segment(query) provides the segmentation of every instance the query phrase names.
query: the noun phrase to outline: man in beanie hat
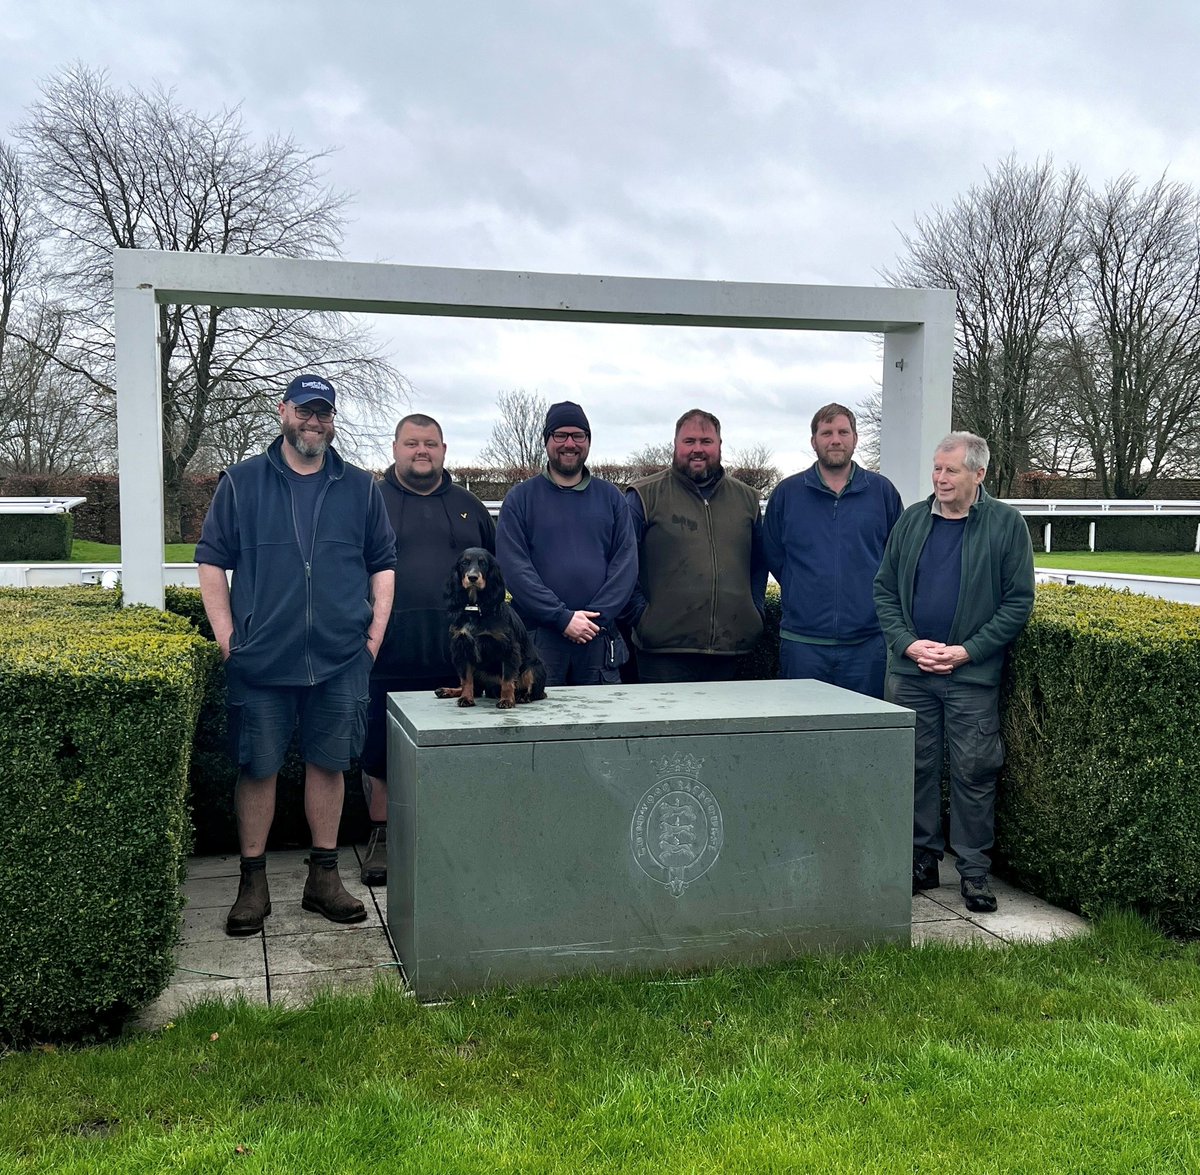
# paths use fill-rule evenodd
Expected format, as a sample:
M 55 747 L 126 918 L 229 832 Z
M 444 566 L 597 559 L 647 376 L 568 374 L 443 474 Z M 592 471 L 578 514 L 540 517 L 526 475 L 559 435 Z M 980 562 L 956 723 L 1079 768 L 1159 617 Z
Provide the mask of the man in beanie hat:
M 241 855 L 241 884 L 225 925 L 228 935 L 245 936 L 260 932 L 271 905 L 265 870 L 266 842 L 274 815 L 276 779 L 294 729 L 305 766 L 305 807 L 313 842 L 301 906 L 340 924 L 365 920 L 364 904 L 345 890 L 337 868 L 337 837 L 344 796 L 344 771 L 362 747 L 370 669 L 388 624 L 394 587 L 395 537 L 373 475 L 345 462 L 333 448 L 336 392 L 328 380 L 305 374 L 289 383 L 279 407 L 281 434 L 264 453 L 232 466 L 221 475 L 196 551 L 203 602 L 225 665 L 229 702 L 230 750 L 239 770 L 235 799 Z
M 637 574 L 637 549 L 628 509 L 616 485 L 593 477 L 586 467 L 591 438 L 589 421 L 580 405 L 566 400 L 549 407 L 543 431 L 548 463 L 542 472 L 512 488 L 502 503 L 497 529 L 497 555 L 517 611 L 529 629 L 547 669 L 548 685 L 616 683 L 625 651 L 615 623 L 633 590 Z

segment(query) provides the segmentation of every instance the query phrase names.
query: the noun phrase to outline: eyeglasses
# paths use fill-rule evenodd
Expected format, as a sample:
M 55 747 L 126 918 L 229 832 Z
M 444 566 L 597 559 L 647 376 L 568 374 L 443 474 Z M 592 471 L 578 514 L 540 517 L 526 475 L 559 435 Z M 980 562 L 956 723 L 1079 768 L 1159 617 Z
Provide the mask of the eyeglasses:
M 334 418 L 335 412 L 332 408 L 319 409 L 293 404 L 292 408 L 297 417 L 302 421 L 307 421 L 315 416 L 320 423 L 330 423 Z
M 550 434 L 550 439 L 559 445 L 569 441 L 578 444 L 584 443 L 588 438 L 587 433 L 580 431 L 555 431 Z

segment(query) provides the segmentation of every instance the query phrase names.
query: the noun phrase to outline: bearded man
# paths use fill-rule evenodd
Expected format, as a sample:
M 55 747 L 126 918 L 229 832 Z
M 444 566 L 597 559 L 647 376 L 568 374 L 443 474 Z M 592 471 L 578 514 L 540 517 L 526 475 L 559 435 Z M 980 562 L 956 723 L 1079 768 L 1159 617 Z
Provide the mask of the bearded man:
M 767 572 L 758 492 L 725 472 L 721 464 L 721 428 L 716 415 L 695 408 L 683 414 L 676 424 L 672 467 L 634 482 L 626 492 L 640 553 L 638 583 L 631 604 L 639 681 L 655 683 L 732 680 L 737 674 L 742 655 L 751 650 L 762 632 Z
M 226 919 L 226 933 L 237 937 L 259 933 L 272 909 L 266 875 L 266 844 L 274 813 L 277 775 L 294 731 L 299 730 L 299 750 L 305 765 L 305 812 L 313 839 L 301 906 L 340 924 L 364 920 L 364 904 L 345 890 L 338 871 L 337 837 L 344 796 L 344 772 L 362 748 L 369 674 L 388 624 L 394 588 L 395 537 L 373 475 L 344 461 L 333 448 L 336 391 L 328 381 L 311 373 L 291 380 L 279 405 L 281 434 L 264 453 L 229 467 L 221 476 L 196 549 L 202 599 L 226 668 L 230 752 L 239 769 L 235 800 L 241 855 L 238 895 Z

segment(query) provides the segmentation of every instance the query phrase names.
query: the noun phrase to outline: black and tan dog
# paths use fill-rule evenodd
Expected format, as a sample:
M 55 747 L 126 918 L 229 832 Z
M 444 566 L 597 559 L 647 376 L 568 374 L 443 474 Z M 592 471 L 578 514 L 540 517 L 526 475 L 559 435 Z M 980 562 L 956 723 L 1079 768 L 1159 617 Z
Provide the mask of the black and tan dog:
M 495 558 L 484 548 L 468 548 L 461 553 L 447 585 L 451 656 L 462 685 L 457 688 L 442 688 L 435 691 L 438 698 L 457 698 L 459 707 L 475 706 L 476 693 L 500 698 L 496 708 L 509 709 L 517 703 L 533 702 L 545 697 L 546 670 L 521 619 L 505 600 L 505 583 Z

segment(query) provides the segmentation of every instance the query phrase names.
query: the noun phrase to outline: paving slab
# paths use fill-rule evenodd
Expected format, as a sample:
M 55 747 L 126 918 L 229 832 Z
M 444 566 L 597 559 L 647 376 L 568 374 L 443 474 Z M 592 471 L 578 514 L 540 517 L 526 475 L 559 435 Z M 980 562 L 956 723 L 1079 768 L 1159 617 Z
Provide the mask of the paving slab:
M 363 992 L 369 991 L 378 983 L 403 987 L 398 967 L 392 966 L 359 967 L 334 971 L 316 971 L 292 973 L 272 979 L 270 986 L 271 1005 L 296 1007 L 308 1004 L 318 995 L 333 992 L 338 993 L 350 991 Z
M 209 980 L 266 978 L 267 961 L 262 934 L 256 934 L 242 938 L 224 936 L 218 940 L 195 941 L 183 940 L 179 949 L 172 984 L 184 985 Z
M 989 946 L 1006 946 L 1005 940 L 989 932 L 981 926 L 967 920 L 958 918 L 942 921 L 929 921 L 913 925 L 912 942 L 914 946 L 935 943 L 946 945 L 964 945 L 968 943 L 982 943 Z
M 268 939 L 267 953 L 269 972 L 273 982 L 277 977 L 291 973 L 319 971 L 351 970 L 365 966 L 395 966 L 396 961 L 388 939 L 381 926 L 356 928 L 278 936 Z
M 268 1004 L 267 982 L 265 978 L 249 979 L 209 980 L 202 982 L 170 986 L 156 999 L 142 1009 L 135 1021 L 135 1026 L 144 1030 L 155 1030 L 178 1018 L 197 1003 L 214 998 L 231 1002 L 241 997 L 251 1003 Z

